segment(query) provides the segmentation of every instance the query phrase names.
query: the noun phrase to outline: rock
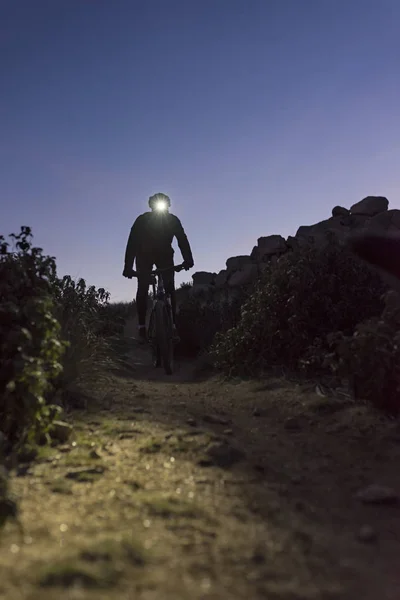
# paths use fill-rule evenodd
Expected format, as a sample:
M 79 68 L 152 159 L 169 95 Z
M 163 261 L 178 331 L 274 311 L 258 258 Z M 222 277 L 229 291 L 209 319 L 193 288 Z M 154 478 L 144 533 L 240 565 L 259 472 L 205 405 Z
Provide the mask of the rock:
M 343 207 L 339 206 L 335 206 L 332 210 L 332 217 L 339 217 L 348 216 L 350 215 L 350 211 L 347 209 Z
M 350 233 L 351 229 L 349 223 L 343 221 L 343 217 L 331 217 L 331 218 L 320 222 L 310 226 L 302 226 L 297 230 L 296 235 L 299 245 L 303 246 L 310 243 L 320 245 L 330 243 L 330 238 L 334 238 L 338 240 L 345 240 L 347 235 Z
M 284 425 L 287 430 L 293 431 L 297 431 L 301 429 L 302 427 L 302 420 L 296 417 L 291 417 L 287 418 Z
M 58 441 L 62 443 L 66 443 L 69 439 L 73 431 L 72 426 L 65 422 L 56 420 L 52 424 L 50 431 L 50 435 L 52 439 Z
M 22 477 L 26 475 L 31 475 L 30 466 L 29 462 L 28 464 L 24 463 L 26 464 L 19 465 L 16 470 L 16 476 L 18 477 Z
M 351 214 L 356 215 L 364 215 L 373 216 L 383 212 L 387 211 L 389 203 L 387 198 L 378 196 L 368 196 L 359 202 L 350 207 Z
M 209 414 L 207 414 L 203 416 L 203 421 L 209 423 L 213 424 L 228 425 L 230 422 L 230 420 L 224 417 L 217 415 Z
M 193 285 L 213 285 L 214 283 L 215 277 L 215 273 L 208 272 L 202 271 L 200 271 L 193 274 Z
M 362 489 L 356 494 L 356 498 L 362 502 L 366 504 L 394 504 L 398 503 L 399 499 L 398 495 L 392 488 L 379 485 L 373 484 Z
M 252 263 L 243 266 L 240 270 L 235 271 L 230 277 L 228 283 L 230 287 L 238 287 L 242 286 L 247 285 L 255 281 L 258 277 L 258 268 L 256 264 Z
M 217 442 L 210 445 L 206 452 L 206 456 L 203 460 L 202 458 L 203 466 L 209 466 L 213 465 L 222 468 L 229 468 L 244 458 L 245 456 L 244 452 L 232 446 L 225 442 L 221 443 Z
M 300 474 L 294 474 L 293 476 L 292 474 L 291 480 L 294 485 L 298 485 L 303 482 L 303 476 Z
M 97 476 L 103 474 L 106 469 L 101 466 L 90 468 L 82 468 L 67 472 L 65 476 L 66 478 L 71 479 L 77 480 L 82 482 L 87 481 L 92 481 L 96 475 Z
M 366 543 L 372 543 L 376 541 L 378 536 L 376 532 L 372 527 L 368 525 L 363 525 L 360 529 L 357 534 L 357 537 L 359 541 Z
M 227 283 L 227 279 L 228 273 L 227 269 L 223 269 L 225 270 L 221 270 L 216 276 L 215 281 L 215 286 L 218 287 L 222 287 Z
M 226 267 L 228 271 L 232 272 L 242 268 L 244 266 L 249 264 L 253 264 L 253 262 L 250 256 L 245 255 L 241 255 L 241 256 L 232 257 L 227 259 L 226 263 Z
M 187 420 L 187 424 L 191 426 L 192 427 L 196 427 L 197 425 L 197 421 L 193 418 L 188 418 Z
M 37 458 L 38 452 L 37 448 L 34 447 L 29 445 L 26 445 L 21 447 L 18 451 L 17 456 L 18 461 L 22 463 L 27 463 L 31 462 Z
M 89 457 L 92 459 L 98 459 L 102 458 L 98 451 L 96 449 L 92 449 L 89 454 Z
M 257 246 L 253 248 L 251 256 L 252 259 L 258 262 L 263 262 L 267 261 L 272 256 L 278 254 L 282 254 L 287 251 L 288 248 L 285 239 L 280 235 L 269 235 L 271 236 L 261 237 L 258 239 Z
M 258 238 L 257 243 L 258 248 L 262 251 L 262 254 L 274 254 L 286 252 L 287 248 L 286 242 L 282 235 L 271 235 Z
M 289 236 L 286 241 L 287 248 L 290 250 L 297 250 L 299 247 L 299 239 L 293 236 Z
M 372 230 L 378 233 L 382 231 L 386 232 L 390 232 L 397 233 L 400 229 L 400 210 L 396 209 L 392 209 L 381 213 L 367 220 L 364 229 L 369 232 Z

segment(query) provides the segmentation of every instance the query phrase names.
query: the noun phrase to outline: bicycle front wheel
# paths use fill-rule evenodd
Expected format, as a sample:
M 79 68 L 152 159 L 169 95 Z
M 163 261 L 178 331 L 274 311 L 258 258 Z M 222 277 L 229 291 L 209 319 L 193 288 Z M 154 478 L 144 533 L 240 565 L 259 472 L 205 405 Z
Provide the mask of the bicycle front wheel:
M 173 371 L 173 347 L 172 324 L 172 320 L 168 308 L 164 302 L 160 301 L 156 303 L 155 310 L 156 332 L 157 345 L 160 353 L 160 355 L 164 368 L 166 374 L 171 375 Z
M 155 312 L 153 308 L 150 315 L 148 330 L 148 340 L 150 345 L 151 353 L 151 359 L 153 367 L 157 368 L 161 366 L 161 357 L 160 350 L 158 346 L 156 334 L 156 321 Z

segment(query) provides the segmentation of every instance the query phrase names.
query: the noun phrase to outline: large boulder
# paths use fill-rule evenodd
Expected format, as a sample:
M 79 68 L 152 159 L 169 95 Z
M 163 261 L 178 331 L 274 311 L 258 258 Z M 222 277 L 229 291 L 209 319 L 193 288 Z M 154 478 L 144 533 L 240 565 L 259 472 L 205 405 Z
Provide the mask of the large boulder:
M 344 207 L 339 206 L 335 206 L 332 210 L 332 217 L 345 217 L 349 215 L 350 215 L 350 211 Z
M 305 244 L 312 243 L 320 245 L 329 243 L 329 242 L 332 237 L 340 241 L 345 239 L 351 229 L 350 224 L 347 217 L 331 217 L 331 218 L 309 226 L 301 226 L 297 231 L 295 236 L 301 247 Z M 291 247 L 294 245 L 290 242 Z
M 244 265 L 252 264 L 253 262 L 250 256 L 245 255 L 241 255 L 241 256 L 232 257 L 227 259 L 226 264 L 227 270 L 231 272 L 237 270 L 241 269 Z
M 193 285 L 213 285 L 215 280 L 215 273 L 201 271 L 193 274 Z
M 365 227 L 369 230 L 391 232 L 399 232 L 400 228 L 400 210 L 396 209 L 392 209 L 376 215 L 368 220 Z
M 257 246 L 253 248 L 251 256 L 252 259 L 258 262 L 263 262 L 268 261 L 270 257 L 277 254 L 281 254 L 287 251 L 288 248 L 285 239 L 280 235 L 269 235 L 271 236 L 261 237 L 258 240 Z
M 229 277 L 228 282 L 229 286 L 234 287 L 238 287 L 250 284 L 257 279 L 259 274 L 257 265 L 253 263 L 248 263 L 243 265 L 241 269 L 236 271 Z
M 218 287 L 223 287 L 227 282 L 228 275 L 228 271 L 225 269 L 223 270 L 221 270 L 217 275 L 215 279 L 215 286 Z
M 363 215 L 374 216 L 380 213 L 387 211 L 389 203 L 387 197 L 375 196 L 369 196 L 350 207 L 351 214 L 356 215 Z

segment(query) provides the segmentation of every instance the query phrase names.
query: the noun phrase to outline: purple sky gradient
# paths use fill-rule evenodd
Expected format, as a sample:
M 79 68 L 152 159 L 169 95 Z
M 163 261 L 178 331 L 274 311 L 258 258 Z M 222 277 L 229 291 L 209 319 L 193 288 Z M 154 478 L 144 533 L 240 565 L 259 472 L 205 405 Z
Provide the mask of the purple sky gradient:
M 387 195 L 392 208 L 399 208 L 400 161 L 400 1 L 391 0 L 0 0 L 0 232 L 6 235 L 27 224 L 33 228 L 35 243 L 57 258 L 59 275 L 83 276 L 89 283 L 109 289 L 114 300 L 131 300 L 137 285 L 121 277 L 125 247 L 131 224 L 147 207 L 148 196 L 160 190 L 171 195 L 173 212 L 180 217 L 191 242 L 197 270 L 221 270 L 227 257 L 250 252 L 258 237 L 274 233 L 293 235 L 298 227 L 329 217 L 334 204 L 349 206 L 368 194 Z M 187 273 L 177 277 L 178 282 L 190 279 Z

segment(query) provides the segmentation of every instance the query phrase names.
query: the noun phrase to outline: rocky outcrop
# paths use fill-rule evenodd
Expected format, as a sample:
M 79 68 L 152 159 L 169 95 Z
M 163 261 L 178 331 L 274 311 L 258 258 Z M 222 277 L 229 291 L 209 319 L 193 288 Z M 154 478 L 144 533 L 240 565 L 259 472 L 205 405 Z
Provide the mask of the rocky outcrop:
M 351 206 L 350 210 L 351 214 L 356 215 L 361 215 L 374 216 L 378 214 L 388 210 L 389 203 L 387 198 L 379 196 L 368 196 L 359 202 Z
M 245 265 L 240 269 L 234 272 L 229 278 L 227 282 L 230 287 L 238 287 L 247 285 L 251 283 L 257 279 L 259 274 L 258 267 L 256 263 L 250 263 Z
M 254 247 L 251 256 L 252 260 L 256 262 L 266 262 L 272 256 L 281 254 L 287 251 L 288 248 L 285 239 L 280 235 L 271 235 L 266 237 L 261 237 L 258 239 L 257 246 Z
M 288 252 L 295 252 L 304 245 L 315 244 L 321 245 L 328 244 L 334 239 L 345 244 L 348 236 L 356 231 L 400 232 L 400 210 L 388 210 L 389 203 L 386 197 L 378 196 L 368 196 L 355 204 L 349 209 L 338 205 L 333 208 L 331 217 L 315 224 L 300 226 L 295 235 L 286 239 L 280 235 L 271 235 L 258 238 L 257 243 L 250 255 L 235 256 L 227 259 L 226 268 L 217 273 L 199 272 L 194 274 L 192 293 L 210 292 L 219 294 L 224 293 L 231 295 L 234 291 L 254 282 L 271 262 L 275 262 L 283 255 Z

